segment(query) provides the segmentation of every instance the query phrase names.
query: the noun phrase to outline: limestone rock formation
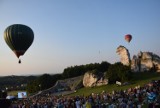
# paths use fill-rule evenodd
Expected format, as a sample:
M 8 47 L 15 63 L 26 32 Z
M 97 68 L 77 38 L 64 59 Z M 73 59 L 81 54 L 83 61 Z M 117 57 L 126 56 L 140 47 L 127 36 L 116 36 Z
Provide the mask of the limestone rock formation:
M 129 66 L 130 64 L 130 54 L 128 50 L 128 49 L 123 46 L 121 46 L 121 45 L 117 48 L 116 53 L 118 53 L 118 56 L 119 54 L 121 58 L 121 62 L 124 66 L 125 65 Z
M 134 72 L 142 72 L 151 70 L 155 71 L 160 72 L 160 57 L 157 55 L 151 52 L 140 52 L 136 55 L 133 56 L 132 60 L 130 60 L 130 54 L 128 50 L 128 49 L 123 46 L 119 46 L 116 51 L 118 54 L 119 56 L 120 54 L 121 62 L 122 63 L 125 65 L 129 66 L 131 63 L 131 70 Z
M 86 72 L 83 78 L 83 86 L 86 87 L 91 87 L 104 85 L 108 84 L 108 80 L 104 78 L 104 75 L 103 74 L 99 75 L 97 75 L 91 72 Z
M 151 69 L 155 71 L 160 72 L 160 57 L 158 55 L 154 54 L 151 52 L 139 52 L 137 56 L 135 55 L 134 55 L 132 60 L 131 63 L 131 69 L 135 72 L 142 71 L 140 72 L 147 71 L 151 70 Z

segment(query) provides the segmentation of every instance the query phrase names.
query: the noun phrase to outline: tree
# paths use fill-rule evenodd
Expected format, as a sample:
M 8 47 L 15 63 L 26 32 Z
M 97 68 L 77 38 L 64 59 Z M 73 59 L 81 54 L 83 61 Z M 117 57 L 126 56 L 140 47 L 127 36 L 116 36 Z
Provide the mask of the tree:
M 108 78 L 110 84 L 111 83 L 116 83 L 114 82 L 119 81 L 123 82 L 128 81 L 131 76 L 131 73 L 130 66 L 126 66 L 119 62 L 117 63 L 116 63 L 112 65 L 111 65 L 106 73 L 106 78 Z
M 28 83 L 26 88 L 29 93 L 34 93 L 40 90 L 38 86 L 38 84 L 37 80 L 33 80 L 35 81 L 31 81 Z
M 73 66 L 65 68 L 63 73 L 62 74 L 63 78 L 67 78 L 76 77 L 82 75 L 86 74 L 85 73 L 85 72 L 95 70 L 97 70 L 104 73 L 106 71 L 107 71 L 110 65 L 111 64 L 105 61 L 104 60 L 101 64 L 99 63 L 93 63 L 95 64 L 92 63 L 84 65 L 76 66 L 78 65 L 74 66 Z
M 47 89 L 53 86 L 54 85 L 53 80 L 51 75 L 47 74 L 44 74 L 37 79 L 38 83 L 38 85 L 41 91 L 42 90 Z
M 105 61 L 102 61 L 98 68 L 98 69 L 100 72 L 104 72 L 108 70 L 108 69 L 111 64 Z
M 57 81 L 58 80 L 62 79 L 62 75 L 60 74 L 51 75 L 47 74 L 44 74 L 38 77 L 34 80 L 29 82 L 27 85 L 27 91 L 30 93 L 34 93 L 42 90 L 47 89 L 53 86 L 54 86 L 54 85 Z

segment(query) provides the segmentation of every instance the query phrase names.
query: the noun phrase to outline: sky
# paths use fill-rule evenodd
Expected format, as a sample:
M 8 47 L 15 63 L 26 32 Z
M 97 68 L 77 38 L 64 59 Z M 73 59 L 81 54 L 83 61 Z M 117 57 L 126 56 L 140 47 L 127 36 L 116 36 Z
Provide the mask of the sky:
M 160 56 L 160 0 L 0 0 L 0 67 L 0 76 L 17 75 L 34 75 L 47 73 L 52 74 L 58 73 L 62 73 L 65 68 L 72 66 L 79 65 L 83 65 L 93 63 L 101 63 L 102 61 L 106 61 L 113 64 L 120 61 L 120 57 L 117 55 L 116 50 L 119 45 L 125 46 L 129 51 L 132 59 L 132 55 L 137 55 L 139 51 L 149 51 L 154 53 Z M 23 56 L 20 57 L 22 62 L 21 64 L 18 64 L 18 59 L 5 42 L 4 39 L 4 29 L 13 24 L 23 24 L 29 26 L 33 30 L 34 34 L 34 41 L 33 43 Z M 123 37 L 127 34 L 131 34 L 133 38 L 130 43 L 127 43 Z

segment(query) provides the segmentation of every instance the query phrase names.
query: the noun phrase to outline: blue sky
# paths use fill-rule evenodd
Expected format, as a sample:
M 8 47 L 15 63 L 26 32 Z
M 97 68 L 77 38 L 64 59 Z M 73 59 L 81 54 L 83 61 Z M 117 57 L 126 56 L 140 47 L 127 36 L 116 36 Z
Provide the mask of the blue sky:
M 93 63 L 100 63 L 103 61 L 107 61 L 113 63 L 120 61 L 119 57 L 116 53 L 116 48 L 120 45 L 122 45 L 129 49 L 132 56 L 140 51 L 149 51 L 154 53 L 160 56 L 160 0 L 0 0 L 0 32 L 1 36 L 0 41 L 0 76 L 9 75 L 43 74 L 44 73 L 62 73 L 64 69 L 70 66 L 86 64 Z M 35 35 L 34 42 L 24 55 L 21 57 L 22 63 L 18 65 L 18 60 L 14 54 L 10 49 L 5 42 L 3 37 L 4 31 L 8 26 L 14 24 L 23 24 L 29 26 L 33 30 Z M 124 35 L 130 33 L 133 37 L 132 41 L 128 44 L 124 39 Z

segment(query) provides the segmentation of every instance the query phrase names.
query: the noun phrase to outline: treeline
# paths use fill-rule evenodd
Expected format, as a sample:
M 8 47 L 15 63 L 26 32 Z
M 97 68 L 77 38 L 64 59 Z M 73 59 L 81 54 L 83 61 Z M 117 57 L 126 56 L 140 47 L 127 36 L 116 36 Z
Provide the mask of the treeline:
M 106 71 L 106 75 L 105 76 L 108 80 L 110 84 L 113 83 L 115 83 L 117 81 L 124 82 L 128 81 L 132 79 L 132 75 L 131 68 L 130 66 L 126 66 L 119 62 L 112 64 L 108 69 L 108 71 Z
M 97 73 L 95 74 L 101 73 L 105 74 L 105 79 L 106 77 L 109 81 L 109 83 L 116 83 L 114 82 L 119 81 L 124 82 L 129 80 L 130 78 L 131 80 L 132 75 L 131 68 L 130 66 L 126 66 L 121 63 L 122 62 L 116 62 L 118 63 L 111 64 L 107 62 L 101 62 L 103 63 L 98 64 L 100 63 L 90 64 L 77 66 L 71 67 L 69 67 L 65 69 L 64 70 L 63 75 L 62 73 L 63 78 L 69 78 L 78 76 L 83 75 L 87 72 L 90 71 L 88 72 L 93 72 L 94 74 Z
M 72 66 L 65 69 L 64 70 L 63 74 L 62 72 L 62 77 L 65 78 L 69 78 L 78 76 L 86 74 L 84 73 L 88 71 L 96 70 L 103 73 L 106 72 L 111 64 L 105 61 L 104 61 L 100 63 L 96 63 L 92 64 L 94 63 L 84 65 L 76 66 Z
M 38 77 L 36 76 L 17 76 L 11 75 L 13 76 L 8 76 L 0 77 L 0 90 L 5 90 L 9 91 L 18 90 L 22 90 L 26 89 L 27 82 L 28 83 L 31 81 L 36 79 Z

